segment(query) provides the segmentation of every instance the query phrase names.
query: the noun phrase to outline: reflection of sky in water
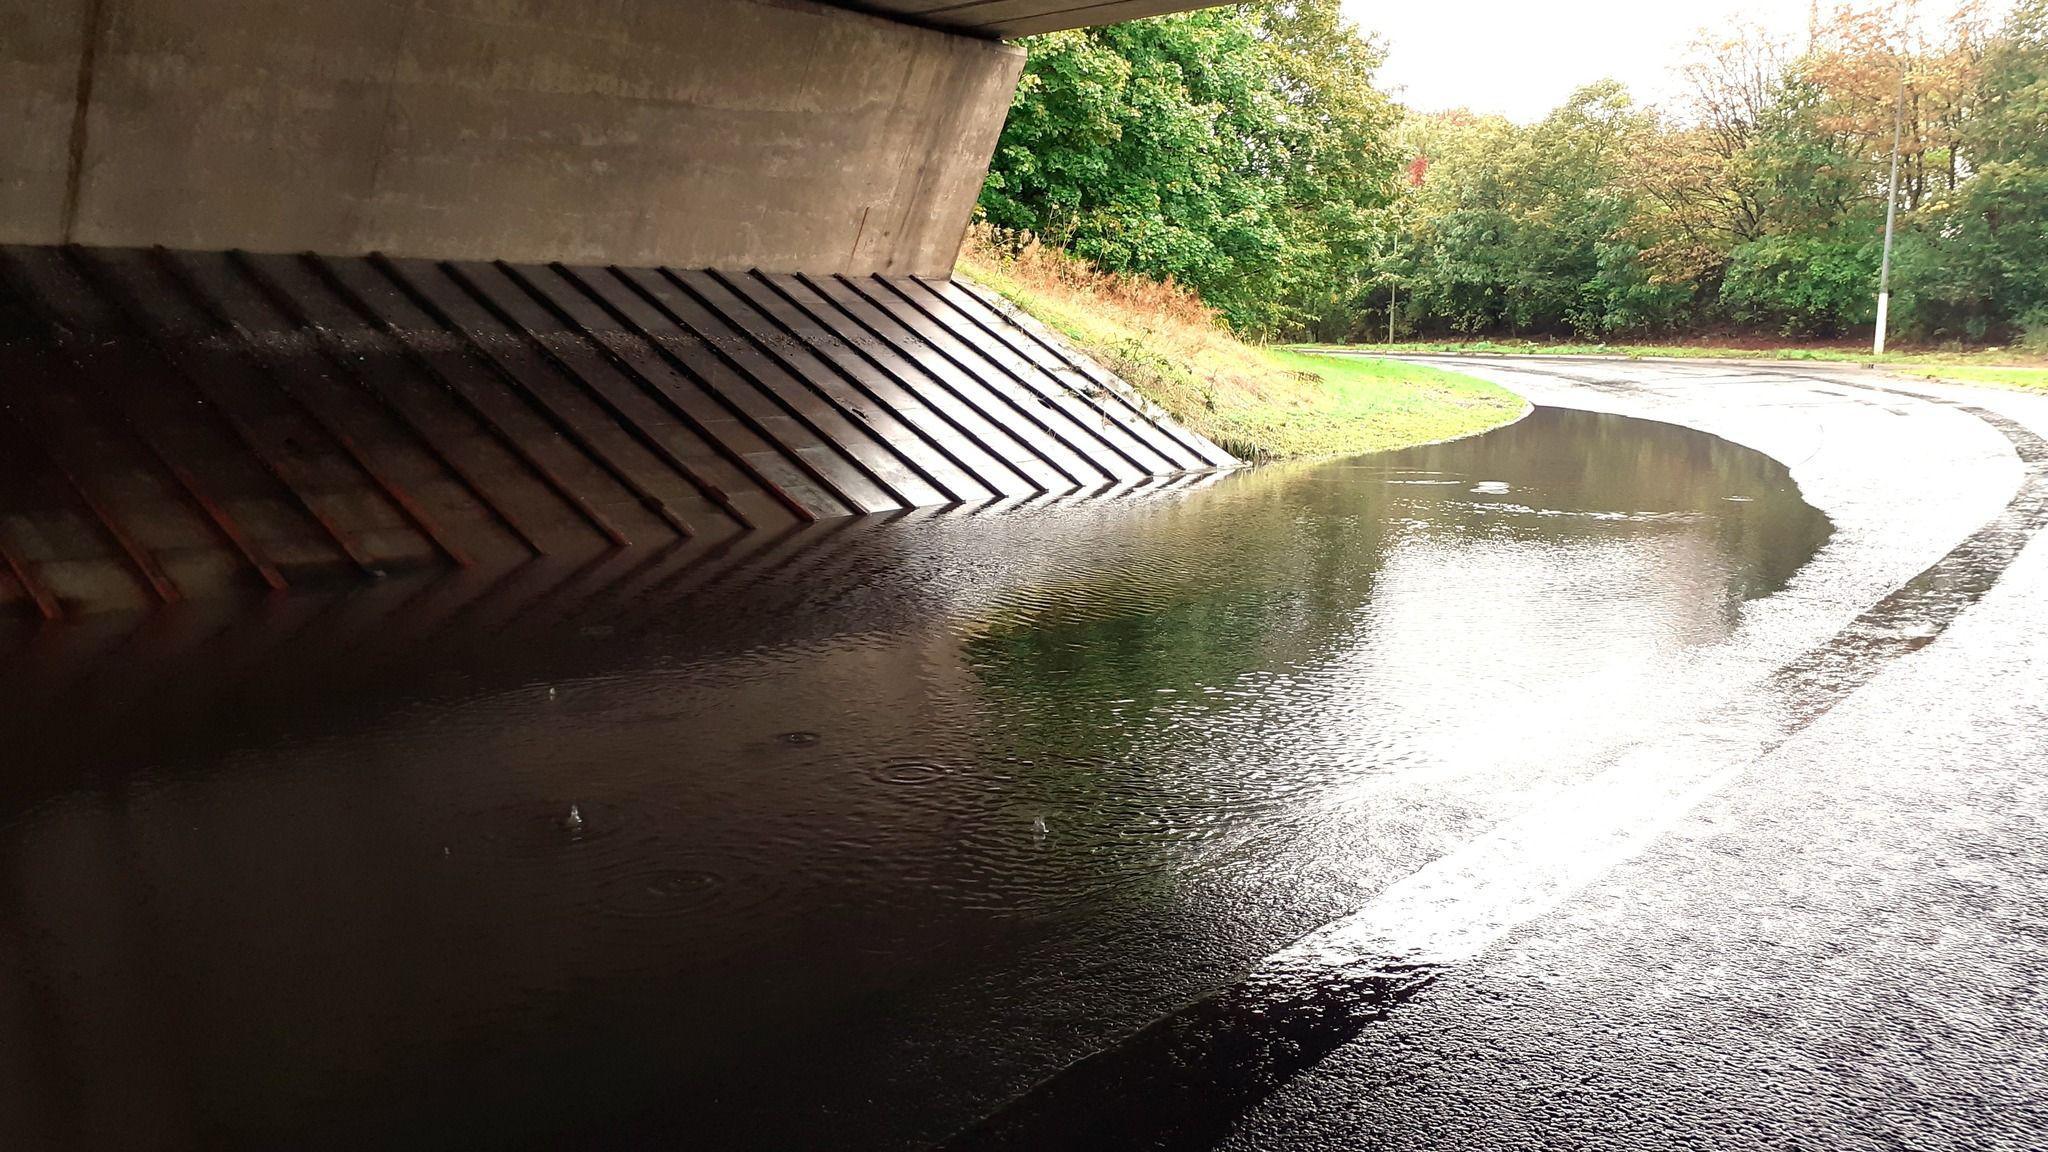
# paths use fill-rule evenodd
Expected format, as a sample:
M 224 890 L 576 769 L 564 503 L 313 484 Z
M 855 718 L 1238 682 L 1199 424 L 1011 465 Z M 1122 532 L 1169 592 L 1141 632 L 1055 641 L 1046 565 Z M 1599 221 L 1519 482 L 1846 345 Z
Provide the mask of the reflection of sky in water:
M 1689 700 L 1701 652 L 1730 635 L 1745 599 L 1776 589 L 1827 535 L 1826 521 L 1799 501 L 1782 468 L 1767 459 L 1684 429 L 1550 409 L 1484 438 L 1364 460 L 1255 475 L 1204 495 L 1204 522 L 1135 534 L 1114 551 L 1059 561 L 981 618 L 968 650 L 989 693 L 982 721 L 986 752 L 1022 757 L 1039 770 L 1018 776 L 1007 806 L 1043 808 L 1086 867 L 1069 876 L 1062 861 L 988 859 L 985 873 L 1021 904 L 1045 909 L 1120 882 L 1137 886 L 1164 862 L 1231 901 L 1255 900 L 1275 876 L 1317 874 L 1325 892 L 1362 892 L 1385 876 L 1389 838 L 1415 848 L 1449 843 L 1502 804 L 1556 785 L 1578 761 Z
M 237 1134 L 345 1115 L 365 1140 L 425 1118 L 461 1117 L 468 1132 L 544 1132 L 576 1111 L 640 1116 L 734 1148 L 816 1145 L 825 1116 L 857 1117 L 862 1131 L 914 1133 L 932 1091 L 984 1092 L 996 1057 L 1108 1013 L 1145 1020 L 1567 784 L 1577 765 L 1710 694 L 1739 662 L 1744 604 L 1781 588 L 1829 533 L 1773 461 L 1672 425 L 1542 409 L 1521 423 L 1477 439 L 1343 462 L 1255 469 L 1174 495 L 884 525 L 827 525 L 791 544 L 646 577 L 564 608 L 547 602 L 418 638 L 395 616 L 350 628 L 281 627 L 277 658 L 169 670 L 57 709 L 30 747 L 47 767 L 5 810 L 0 841 L 47 936 L 26 981 L 88 971 L 51 995 L 49 1028 L 0 1042 L 54 1070 L 100 1059 L 124 1092 Z M 134 998 L 107 950 L 141 924 L 167 957 L 148 998 Z M 451 1085 L 444 1070 L 474 1046 L 519 1053 Z M 133 738 L 121 751 L 67 746 L 116 730 Z

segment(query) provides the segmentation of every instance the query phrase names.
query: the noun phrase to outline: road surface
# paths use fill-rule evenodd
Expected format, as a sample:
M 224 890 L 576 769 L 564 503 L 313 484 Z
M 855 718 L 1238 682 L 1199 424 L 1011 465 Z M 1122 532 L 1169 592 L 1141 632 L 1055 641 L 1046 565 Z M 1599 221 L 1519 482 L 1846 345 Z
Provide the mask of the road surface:
M 1489 377 L 1539 402 L 1691 424 L 1788 462 L 1806 498 L 1834 519 L 1835 538 L 1774 604 L 1783 627 L 1757 629 L 1748 643 L 1780 647 L 1777 670 L 1585 767 L 1550 797 L 1385 889 L 1364 907 L 1254 966 L 1249 978 L 1058 1074 L 967 1135 L 961 1146 L 1218 1146 L 1233 1152 L 1304 1149 L 1812 1148 L 2048 1148 L 2048 542 L 2048 396 L 1911 383 L 1841 367 L 1458 358 L 1443 364 Z

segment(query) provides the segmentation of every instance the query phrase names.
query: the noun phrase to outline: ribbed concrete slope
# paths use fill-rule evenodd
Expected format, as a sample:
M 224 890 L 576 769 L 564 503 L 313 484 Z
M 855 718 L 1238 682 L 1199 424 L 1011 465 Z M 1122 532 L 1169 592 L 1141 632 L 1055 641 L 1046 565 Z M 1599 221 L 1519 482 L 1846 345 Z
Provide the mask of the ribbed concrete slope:
M 657 268 L 577 267 L 132 250 L 0 248 L 0 607 L 60 615 L 429 566 L 493 568 L 622 548 L 712 547 L 750 531 L 778 531 L 825 518 L 1097 488 L 1236 463 L 1033 323 L 955 281 L 745 274 Z

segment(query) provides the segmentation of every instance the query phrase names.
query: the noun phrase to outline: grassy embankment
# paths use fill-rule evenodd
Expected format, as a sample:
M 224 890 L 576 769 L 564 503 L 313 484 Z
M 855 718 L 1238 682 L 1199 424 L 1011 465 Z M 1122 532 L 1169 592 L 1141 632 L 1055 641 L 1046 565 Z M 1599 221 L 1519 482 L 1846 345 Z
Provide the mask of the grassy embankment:
M 1523 399 L 1499 387 L 1459 373 L 1389 360 L 1323 356 L 1251 345 L 1235 340 L 1208 309 L 1186 290 L 1137 278 L 1110 275 L 1054 250 L 1034 247 L 1012 257 L 972 244 L 959 265 L 962 276 L 1004 297 L 1053 329 L 1169 411 L 1174 417 L 1244 459 L 1267 459 L 1349 455 L 1459 437 L 1511 422 L 1525 409 Z
M 1423 342 L 1345 346 L 1345 350 L 1367 353 L 1450 353 L 1626 356 L 1632 358 L 1764 359 L 1872 364 L 1884 370 L 1935 379 L 2035 390 L 2048 390 L 2048 355 L 2014 349 L 1942 350 L 1905 350 L 1874 359 L 1867 349 L 1849 345 L 1818 344 L 1790 346 L 1723 344 L 1653 345 L 1482 341 L 1461 342 Z

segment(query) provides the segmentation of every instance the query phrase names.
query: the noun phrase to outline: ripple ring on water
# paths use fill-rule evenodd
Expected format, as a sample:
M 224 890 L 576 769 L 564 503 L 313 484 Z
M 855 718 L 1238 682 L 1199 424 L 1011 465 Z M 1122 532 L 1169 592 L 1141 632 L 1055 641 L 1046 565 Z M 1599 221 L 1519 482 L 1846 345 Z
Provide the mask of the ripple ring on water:
M 884 765 L 871 771 L 871 775 L 880 782 L 899 785 L 919 785 L 933 782 L 946 774 L 946 770 L 937 765 L 919 762 L 898 762 Z
M 605 915 L 634 919 L 645 919 L 705 914 L 719 920 L 746 918 L 752 910 L 723 873 L 697 868 L 665 868 L 648 871 L 636 870 L 610 878 L 598 903 Z

